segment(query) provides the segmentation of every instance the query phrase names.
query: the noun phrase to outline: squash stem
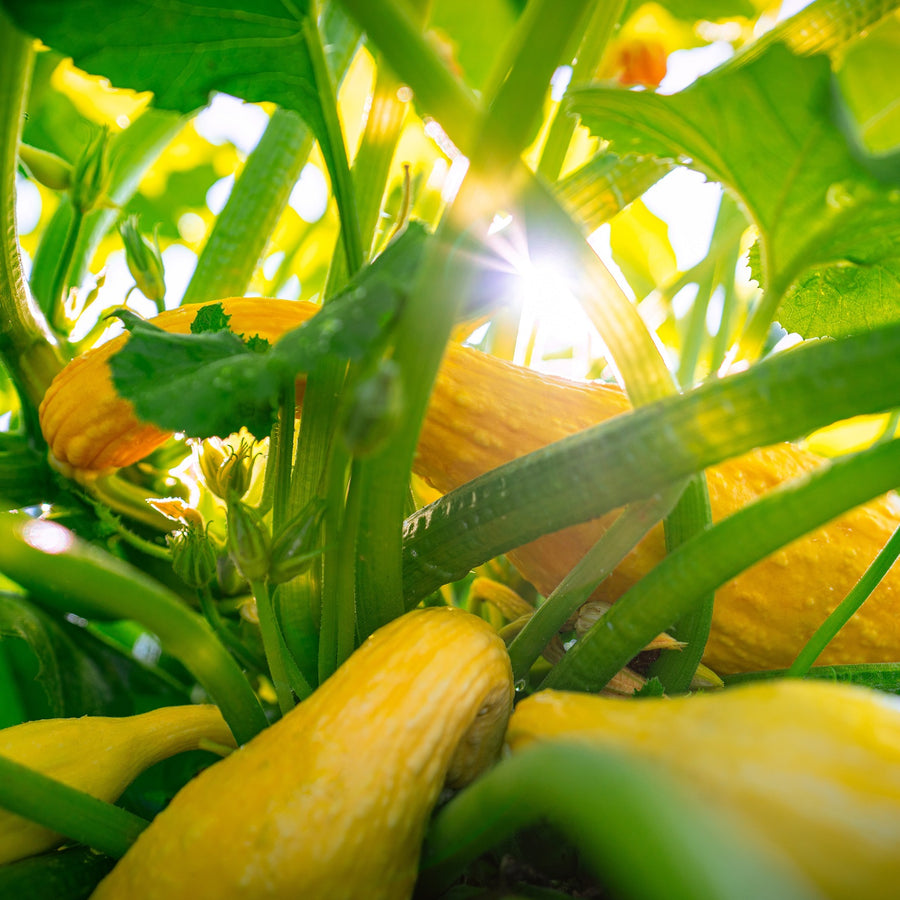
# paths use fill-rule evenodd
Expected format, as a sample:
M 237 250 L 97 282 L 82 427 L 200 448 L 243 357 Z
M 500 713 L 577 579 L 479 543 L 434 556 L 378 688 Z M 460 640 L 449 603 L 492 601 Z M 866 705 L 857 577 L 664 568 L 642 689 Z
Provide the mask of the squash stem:
M 268 585 L 263 581 L 250 581 L 250 590 L 256 602 L 262 640 L 281 715 L 287 714 L 295 705 L 287 666 L 286 657 L 288 652 L 280 632 Z
M 305 45 L 315 78 L 319 99 L 322 123 L 325 133 L 319 136 L 332 181 L 332 188 L 337 202 L 341 224 L 341 239 L 349 272 L 355 275 L 364 261 L 359 218 L 343 133 L 338 115 L 336 91 L 327 65 L 319 27 L 316 2 L 310 2 L 310 14 L 303 17 L 302 26 Z
M 584 0 L 566 0 L 563 6 L 543 0 L 531 5 L 510 41 L 512 64 L 497 85 L 495 96 L 486 97 L 487 112 L 475 111 L 475 131 L 468 113 L 464 125 L 456 115 L 471 102 L 436 59 L 433 49 L 420 47 L 424 42 L 410 18 L 389 0 L 373 4 L 345 3 L 401 78 L 408 81 L 428 112 L 433 112 L 454 141 L 470 153 L 466 135 L 472 134 L 472 169 L 449 208 L 426 257 L 398 325 L 393 360 L 398 365 L 407 411 L 403 422 L 382 451 L 365 463 L 370 490 L 365 516 L 379 527 L 379 553 L 367 560 L 366 582 L 383 598 L 402 598 L 402 528 L 405 493 L 420 428 L 436 373 L 460 305 L 476 270 L 471 257 L 458 249 L 465 238 L 486 228 L 500 199 L 491 186 L 499 181 L 494 174 L 520 164 L 519 158 L 542 106 L 551 73 L 587 6 Z M 386 32 L 382 15 L 389 19 L 396 15 L 396 25 L 405 36 L 402 51 L 397 47 L 397 33 Z M 423 70 L 410 67 L 410 51 L 425 50 L 428 60 Z M 385 623 L 375 620 L 366 624 L 366 630 Z M 463 138 L 451 129 L 458 123 Z M 434 100 L 436 107 L 428 106 L 428 97 Z
M 860 607 L 889 571 L 900 555 L 900 527 L 894 533 L 856 584 L 816 631 L 801 651 L 787 672 L 787 676 L 798 677 L 805 676 L 815 661 L 834 637 Z
M 746 371 L 706 383 L 686 394 L 672 397 L 592 427 L 497 468 L 407 518 L 404 531 L 404 590 L 408 609 L 443 584 L 457 579 L 487 560 L 549 532 L 596 517 L 651 494 L 698 471 L 758 447 L 792 439 L 843 418 L 900 407 L 900 326 L 893 325 L 829 342 L 814 342 L 764 361 Z M 601 458 L 602 470 L 592 463 Z
M 538 609 L 509 647 L 514 679 L 518 682 L 526 678 L 530 669 L 548 643 L 564 624 L 590 596 L 593 591 L 616 567 L 653 526 L 663 518 L 682 492 L 680 484 L 647 501 L 638 502 L 628 506 L 590 551 L 586 554 Z
M 277 424 L 272 440 L 274 444 L 274 461 L 273 494 L 273 534 L 277 534 L 289 519 L 292 470 L 294 450 L 296 393 L 293 380 L 281 390 Z
M 846 511 L 894 488 L 900 457 L 900 440 L 894 440 L 828 466 L 771 492 L 683 544 L 620 598 L 548 675 L 541 687 L 597 691 L 650 640 L 692 610 L 712 591 L 770 553 Z
M 112 804 L 103 801 L 14 761 L 0 756 L 0 806 L 9 811 L 34 821 L 73 840 L 116 858 L 122 857 L 140 834 L 150 824 L 146 820 Z
M 242 666 L 251 671 L 258 670 L 258 663 L 249 652 L 240 640 L 236 638 L 228 628 L 219 611 L 208 585 L 203 585 L 197 592 L 203 614 L 221 642 L 228 648 Z
M 14 26 L 4 11 L 0 10 L 0 140 L 0 356 L 18 392 L 30 438 L 41 441 L 36 411 L 47 388 L 64 363 L 63 356 L 44 316 L 30 298 L 26 288 L 16 233 L 16 187 L 17 149 L 34 60 L 33 41 Z
M 198 260 L 197 266 L 183 297 L 182 304 L 202 303 L 244 293 L 273 230 L 289 199 L 291 191 L 308 159 L 313 143 L 309 128 L 296 113 L 278 108 L 272 114 L 269 123 L 236 182 L 225 206 L 215 222 Z
M 689 690 L 703 655 L 710 632 L 714 603 L 714 593 L 710 592 L 693 608 L 672 626 L 671 634 L 685 645 L 680 651 L 661 654 L 651 668 L 650 674 L 659 679 L 668 694 L 683 693 Z M 712 520 L 710 504 L 705 475 L 701 473 L 691 479 L 674 509 L 665 522 L 666 552 L 671 552 L 695 535 L 710 527 Z
M 220 708 L 238 743 L 245 743 L 268 724 L 261 706 L 243 673 L 202 617 L 190 609 L 171 591 L 125 562 L 82 540 L 58 524 L 4 512 L 0 517 L 0 571 L 25 588 L 40 604 L 89 619 L 119 619 L 136 621 L 158 637 L 163 649 L 181 661 Z
M 64 333 L 68 332 L 65 312 L 65 308 L 69 285 L 69 276 L 72 268 L 76 245 L 85 219 L 84 213 L 73 205 L 62 244 L 56 264 L 50 295 L 51 304 L 49 309 L 50 321 L 57 332 Z
M 809 900 L 815 893 L 778 859 L 754 851 L 741 836 L 671 780 L 646 763 L 607 748 L 560 743 L 530 746 L 503 761 L 443 807 L 431 824 L 423 851 L 415 898 L 437 897 L 482 853 L 526 827 L 542 820 L 554 825 L 579 849 L 585 863 L 616 896 L 639 900 L 737 900 L 752 896 L 783 900 Z
M 614 30 L 620 19 L 625 6 L 624 0 L 612 0 L 612 2 L 600 2 L 595 5 L 581 41 L 572 67 L 571 83 L 578 84 L 591 81 Z M 541 154 L 538 170 L 539 174 L 551 184 L 556 182 L 562 169 L 569 146 L 577 125 L 577 119 L 559 106 L 557 109 Z

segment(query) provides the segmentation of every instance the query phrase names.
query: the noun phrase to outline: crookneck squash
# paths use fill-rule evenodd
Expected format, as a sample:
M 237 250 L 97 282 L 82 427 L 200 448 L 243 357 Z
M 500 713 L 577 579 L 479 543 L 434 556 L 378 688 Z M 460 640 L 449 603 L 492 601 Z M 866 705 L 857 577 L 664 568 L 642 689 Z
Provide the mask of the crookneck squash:
M 540 374 L 454 343 L 448 347 L 433 393 L 415 461 L 416 472 L 444 493 L 499 465 L 630 409 L 624 393 L 615 386 L 577 383 Z M 849 590 L 900 523 L 900 503 L 891 495 L 854 510 L 751 567 L 717 591 L 713 624 L 703 662 L 721 673 L 787 667 L 820 623 Z M 110 380 L 108 360 L 125 342 L 123 336 L 73 361 L 53 382 L 41 407 L 41 425 L 56 463 L 67 472 L 100 472 L 135 463 L 170 436 L 153 426 L 138 421 L 130 405 L 116 394 Z M 788 480 L 811 471 L 824 462 L 820 457 L 786 443 L 753 451 L 706 470 L 713 516 L 719 520 Z M 895 661 L 900 657 L 900 575 L 889 574 L 863 607 L 841 631 L 818 660 L 823 664 Z M 513 563 L 543 594 L 549 593 L 614 520 L 616 512 L 542 538 L 508 554 Z M 221 301 L 235 331 L 274 340 L 315 313 L 317 307 L 306 303 L 240 298 Z M 663 531 L 655 529 L 596 591 L 599 599 L 614 601 L 664 556 Z M 152 320 L 167 330 L 186 333 L 197 310 L 190 306 L 165 313 Z

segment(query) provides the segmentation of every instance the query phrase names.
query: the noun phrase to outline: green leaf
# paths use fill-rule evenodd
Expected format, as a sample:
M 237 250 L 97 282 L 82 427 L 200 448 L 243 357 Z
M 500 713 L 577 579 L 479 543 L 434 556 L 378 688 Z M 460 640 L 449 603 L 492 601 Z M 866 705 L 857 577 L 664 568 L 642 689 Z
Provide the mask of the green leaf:
M 111 358 L 111 371 L 117 391 L 132 402 L 140 417 L 168 430 L 181 431 L 192 437 L 227 436 L 245 426 L 259 438 L 268 434 L 274 417 L 280 381 L 267 355 L 254 352 L 236 335 L 227 331 L 186 335 L 170 334 L 139 320 L 124 350 Z
M 132 333 L 127 345 L 110 360 L 113 382 L 121 395 L 131 401 L 141 418 L 168 430 L 182 432 L 191 437 L 227 436 L 244 426 L 260 439 L 269 433 L 277 408 L 280 387 L 292 383 L 298 374 L 312 371 L 325 360 L 337 358 L 357 362 L 382 347 L 409 287 L 417 272 L 428 233 L 423 226 L 412 224 L 346 289 L 303 325 L 285 334 L 273 347 L 255 335 L 246 343 L 236 334 L 218 329 L 229 320 L 220 304 L 202 308 L 192 324 L 192 334 L 172 334 L 124 309 L 116 312 Z
M 214 333 L 229 330 L 230 315 L 225 314 L 223 306 L 219 303 L 201 307 L 198 311 L 190 326 L 191 334 Z
M 816 264 L 802 273 L 789 289 L 782 303 L 779 320 L 784 327 L 808 337 L 837 336 L 887 324 L 900 318 L 900 198 L 880 190 L 869 199 L 850 205 L 841 220 L 841 226 L 824 235 L 816 251 Z
M 356 362 L 371 352 L 387 334 L 419 269 L 428 233 L 422 224 L 411 223 L 402 234 L 340 294 L 332 299 L 310 320 L 283 336 L 273 347 L 271 359 L 293 372 L 310 372 L 325 360 L 336 356 Z
M 753 18 L 757 13 L 755 5 L 749 0 L 660 0 L 659 5 L 675 17 L 683 21 L 690 22 L 692 27 L 698 19 L 713 21 L 736 17 Z M 631 0 L 626 7 L 624 17 L 637 11 L 643 4 L 643 0 Z
M 190 3 L 158 3 L 148 0 L 121 3 L 114 0 L 0 0 L 16 24 L 48 45 L 72 57 L 76 65 L 90 73 L 108 78 L 115 86 L 153 92 L 156 107 L 190 114 L 206 104 L 214 92 L 228 93 L 249 102 L 271 102 L 298 113 L 316 134 L 333 180 L 346 166 L 346 153 L 332 127 L 328 108 L 332 87 L 319 81 L 327 72 L 317 72 L 311 41 L 319 41 L 308 0 L 202 0 Z
M 656 676 L 652 676 L 639 690 L 635 692 L 634 696 L 638 698 L 646 698 L 661 697 L 665 695 L 665 689 L 661 681 Z
M 74 643 L 57 622 L 22 598 L 0 593 L 0 639 L 20 638 L 27 645 L 37 664 L 35 680 L 42 689 L 50 717 L 65 717 L 107 713 L 116 700 L 116 692 L 107 672 L 102 669 Z
M 853 121 L 856 136 L 862 149 L 877 156 L 900 150 L 900 88 L 896 79 L 884 75 L 894 69 L 900 48 L 900 20 L 896 15 L 888 18 L 847 49 L 837 70 L 836 79 L 842 98 Z
M 871 251 L 864 251 L 878 231 L 867 223 L 873 215 L 892 228 L 900 210 L 900 200 L 874 181 L 858 162 L 832 120 L 833 109 L 830 67 L 826 57 L 797 58 L 781 45 L 774 45 L 744 64 L 724 65 L 679 94 L 666 96 L 593 87 L 572 91 L 573 106 L 595 134 L 611 141 L 613 152 L 649 155 L 690 165 L 733 190 L 760 230 L 758 270 L 763 288 L 769 292 L 770 313 L 797 277 L 812 278 L 825 264 L 860 270 L 871 265 Z M 867 308 L 877 287 L 876 278 L 857 278 L 857 271 L 840 273 L 843 305 L 838 309 L 818 308 L 820 322 L 827 330 L 800 331 L 805 335 L 840 334 L 871 325 Z M 873 297 L 882 307 L 881 321 L 895 319 L 900 307 L 890 311 L 891 282 Z M 886 240 L 880 243 L 879 265 L 884 265 L 891 252 Z
M 122 4 L 107 0 L 2 0 L 14 21 L 24 30 L 36 36 L 50 46 L 72 56 L 75 64 L 89 73 L 107 77 L 117 86 L 154 92 L 157 107 L 189 113 L 205 105 L 213 91 L 226 92 L 252 102 L 271 101 L 295 110 L 315 124 L 319 117 L 317 89 L 301 29 L 310 12 L 306 0 L 289 3 L 278 0 L 201 0 L 191 3 L 161 4 L 148 0 Z

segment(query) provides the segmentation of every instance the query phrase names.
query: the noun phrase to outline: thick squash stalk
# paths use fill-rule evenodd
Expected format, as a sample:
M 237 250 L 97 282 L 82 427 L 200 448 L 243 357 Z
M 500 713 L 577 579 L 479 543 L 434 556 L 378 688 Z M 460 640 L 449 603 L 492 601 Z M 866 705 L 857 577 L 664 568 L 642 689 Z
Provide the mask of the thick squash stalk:
M 863 688 L 816 681 L 781 680 L 738 687 L 714 694 L 633 701 L 543 690 L 519 704 L 511 720 L 507 739 L 514 752 L 534 742 L 581 742 L 619 748 L 631 756 L 647 759 L 681 782 L 702 801 L 733 816 L 739 824 L 757 831 L 808 876 L 831 900 L 891 900 L 896 897 L 900 876 L 900 708 L 897 698 Z
M 445 493 L 502 464 L 630 409 L 624 393 L 614 386 L 576 383 L 536 373 L 453 343 L 447 348 L 420 439 L 414 468 L 437 490 Z M 857 508 L 751 567 L 717 591 L 711 635 L 702 661 L 721 673 L 787 667 L 819 625 L 853 585 L 900 523 L 900 509 L 895 497 L 885 497 Z M 63 469 L 94 472 L 135 463 L 169 436 L 137 421 L 129 404 L 116 395 L 109 378 L 108 359 L 123 344 L 123 337 L 77 359 L 54 381 L 41 407 L 42 426 L 53 455 Z M 714 520 L 722 519 L 790 479 L 812 471 L 824 461 L 819 457 L 785 443 L 739 456 L 706 470 Z M 821 664 L 880 662 L 900 659 L 900 571 L 888 575 L 819 658 Z M 549 594 L 616 518 L 616 511 L 594 520 L 544 537 L 508 554 L 515 567 L 544 594 Z M 318 308 L 310 304 L 256 299 L 222 300 L 235 331 L 273 338 L 310 317 Z M 594 594 L 597 599 L 613 602 L 663 558 L 665 542 L 659 527 L 644 539 Z M 195 308 L 164 313 L 153 321 L 168 330 L 188 332 Z
M 446 607 L 412 611 L 379 630 L 313 695 L 248 744 L 205 771 L 183 789 L 142 835 L 94 894 L 95 900 L 126 897 L 133 900 L 215 897 L 220 900 L 244 897 L 397 900 L 411 895 L 426 821 L 444 783 L 458 787 L 470 781 L 499 755 L 513 694 L 511 670 L 503 642 L 483 620 L 457 609 Z
M 196 749 L 204 741 L 234 747 L 234 738 L 217 708 L 209 704 L 163 708 L 139 715 L 119 718 L 95 717 L 38 720 L 0 730 L 0 755 L 22 764 L 107 802 L 115 801 L 136 776 L 153 764 L 178 753 Z M 42 852 L 60 842 L 61 836 L 42 826 L 0 809 L 0 865 Z

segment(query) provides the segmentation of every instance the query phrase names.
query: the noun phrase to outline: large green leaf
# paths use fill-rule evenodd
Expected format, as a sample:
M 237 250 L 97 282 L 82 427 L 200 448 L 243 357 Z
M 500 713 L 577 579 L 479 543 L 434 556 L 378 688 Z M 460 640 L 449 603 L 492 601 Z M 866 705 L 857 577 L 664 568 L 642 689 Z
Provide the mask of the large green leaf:
M 310 42 L 319 40 L 307 0 L 206 0 L 161 4 L 148 0 L 121 3 L 114 0 L 0 0 L 18 26 L 53 48 L 71 56 L 76 64 L 91 74 L 105 76 L 116 86 L 154 93 L 156 107 L 190 113 L 205 105 L 213 92 L 224 92 L 251 102 L 269 101 L 300 114 L 317 136 L 333 178 L 345 159 L 344 147 L 337 147 L 327 108 L 331 85 L 321 84 Z
M 900 179 L 900 85 L 897 78 L 885 77 L 885 73 L 894 71 L 900 46 L 900 17 L 894 15 L 884 20 L 859 40 L 848 47 L 837 66 L 836 79 L 843 105 L 841 119 L 851 143 L 857 146 L 864 162 L 877 177 L 891 179 L 895 185 Z
M 825 57 L 797 58 L 781 45 L 775 45 L 745 64 L 723 66 L 677 95 L 667 96 L 594 87 L 573 91 L 573 106 L 593 132 L 610 141 L 615 152 L 654 156 L 692 166 L 731 189 L 755 221 L 760 231 L 759 277 L 773 307 L 800 275 L 806 280 L 825 279 L 836 294 L 821 294 L 815 315 L 794 313 L 802 292 L 792 291 L 781 315 L 806 336 L 837 335 L 895 319 L 900 315 L 900 299 L 894 278 L 882 279 L 872 270 L 871 241 L 886 228 L 894 235 L 900 216 L 900 198 L 873 180 L 856 160 L 832 120 L 832 87 L 829 63 Z M 900 252 L 896 241 L 879 241 L 878 265 L 887 273 L 893 270 Z M 840 296 L 840 304 L 823 302 Z M 878 229 L 869 223 L 877 217 Z
M 319 116 L 317 89 L 303 32 L 309 3 L 272 0 L 198 0 L 188 3 L 158 3 L 147 0 L 119 3 L 112 0 L 2 0 L 14 21 L 24 30 L 35 35 L 50 46 L 72 56 L 75 64 L 92 74 L 107 76 L 116 86 L 153 91 L 157 106 L 189 113 L 205 105 L 213 91 L 226 92 L 250 101 L 274 101 L 314 121 Z
M 24 599 L 10 594 L 0 594 L 0 640 L 21 639 L 28 647 L 36 663 L 35 680 L 42 690 L 46 703 L 46 712 L 53 716 L 74 716 L 106 713 L 122 699 L 107 671 L 82 651 L 57 622 Z

